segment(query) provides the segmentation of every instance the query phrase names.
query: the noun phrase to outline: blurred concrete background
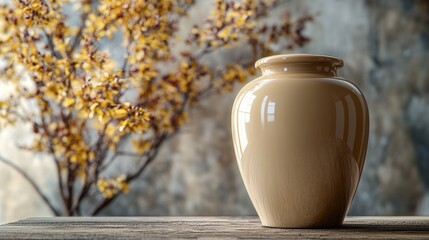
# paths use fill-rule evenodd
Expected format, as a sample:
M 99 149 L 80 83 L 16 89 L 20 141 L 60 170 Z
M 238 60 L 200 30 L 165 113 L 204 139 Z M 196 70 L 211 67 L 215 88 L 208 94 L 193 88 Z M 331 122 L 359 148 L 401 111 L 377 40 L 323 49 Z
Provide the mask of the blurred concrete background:
M 316 14 L 316 19 L 305 32 L 313 40 L 305 47 L 294 52 L 326 54 L 341 57 L 345 62 L 345 67 L 339 72 L 342 76 L 358 85 L 365 94 L 370 110 L 370 137 L 366 163 L 360 184 L 349 214 L 354 215 L 429 215 L 429 17 L 429 1 L 396 0 L 372 1 L 331 0 L 323 1 L 304 0 L 300 1 L 288 1 L 284 5 L 293 15 L 303 13 Z M 204 100 L 196 110 L 192 111 L 190 121 L 184 128 L 181 134 L 171 140 L 142 178 L 136 181 L 127 195 L 119 198 L 100 214 L 105 215 L 251 215 L 255 214 L 240 177 L 233 152 L 230 129 L 230 111 L 235 94 L 243 86 L 237 86 L 234 92 L 226 95 L 214 95 Z M 16 173 L 0 164 L 0 223 L 26 217 L 49 215 L 49 211 L 25 181 Z M 26 128 L 9 130 L 3 130 L 0 136 L 0 151 L 6 156 L 14 159 L 44 186 L 51 186 L 50 197 L 55 196 L 55 175 L 50 162 L 35 158 L 30 154 L 17 151 L 11 139 L 25 138 Z M 191 11 L 189 18 L 182 26 L 190 26 L 189 22 L 201 21 L 207 13 L 209 2 L 200 1 Z

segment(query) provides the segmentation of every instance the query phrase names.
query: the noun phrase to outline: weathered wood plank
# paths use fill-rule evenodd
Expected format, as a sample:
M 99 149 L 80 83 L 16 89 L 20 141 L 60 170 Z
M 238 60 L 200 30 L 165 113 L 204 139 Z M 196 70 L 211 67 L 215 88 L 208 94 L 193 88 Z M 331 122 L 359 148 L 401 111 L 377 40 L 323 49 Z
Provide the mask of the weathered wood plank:
M 0 239 L 59 239 L 69 238 L 92 239 L 111 239 L 172 238 L 176 239 L 187 238 L 204 238 L 255 239 L 303 238 L 356 239 L 366 238 L 381 239 L 385 238 L 394 239 L 429 239 L 429 217 L 348 217 L 342 227 L 333 229 L 279 229 L 262 227 L 257 217 L 57 217 L 55 218 L 31 218 L 0 226 Z

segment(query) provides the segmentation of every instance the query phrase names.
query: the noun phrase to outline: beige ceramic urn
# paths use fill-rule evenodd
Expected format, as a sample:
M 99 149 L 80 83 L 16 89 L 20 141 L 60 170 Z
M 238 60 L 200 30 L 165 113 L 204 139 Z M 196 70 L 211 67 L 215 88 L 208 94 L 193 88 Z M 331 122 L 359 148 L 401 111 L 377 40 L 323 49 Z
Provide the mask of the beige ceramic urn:
M 263 225 L 270 227 L 295 228 L 314 228 L 333 227 L 342 224 L 358 185 L 364 163 L 368 138 L 369 118 L 367 106 L 364 97 L 357 87 L 337 75 L 337 69 L 343 66 L 343 60 L 329 56 L 302 54 L 269 56 L 256 62 L 255 66 L 262 71 L 262 76 L 248 83 L 237 95 L 232 110 L 232 127 L 234 147 L 238 164 L 246 189 Z

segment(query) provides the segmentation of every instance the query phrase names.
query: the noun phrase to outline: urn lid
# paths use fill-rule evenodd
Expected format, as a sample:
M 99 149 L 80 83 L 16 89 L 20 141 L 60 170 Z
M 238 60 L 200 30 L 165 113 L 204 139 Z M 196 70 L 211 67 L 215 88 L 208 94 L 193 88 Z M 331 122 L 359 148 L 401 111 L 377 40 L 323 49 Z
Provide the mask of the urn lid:
M 309 54 L 283 54 L 279 55 L 275 55 L 268 57 L 263 58 L 258 60 L 255 64 L 255 68 L 262 68 L 274 64 L 325 64 L 330 65 L 336 68 L 340 68 L 344 65 L 343 60 L 332 56 L 323 55 Z

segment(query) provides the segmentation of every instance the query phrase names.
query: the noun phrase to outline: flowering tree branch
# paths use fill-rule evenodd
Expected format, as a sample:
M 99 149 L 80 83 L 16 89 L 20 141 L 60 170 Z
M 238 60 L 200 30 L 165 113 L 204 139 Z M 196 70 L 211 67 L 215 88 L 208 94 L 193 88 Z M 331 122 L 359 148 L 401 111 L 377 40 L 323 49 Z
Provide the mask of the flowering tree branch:
M 20 149 L 46 155 L 52 158 L 56 168 L 59 195 L 58 199 L 62 204 L 62 210 L 55 209 L 32 179 L 12 162 L 1 158 L 0 160 L 24 176 L 56 215 L 96 215 L 129 189 L 129 185 L 145 172 L 167 140 L 178 133 L 188 117 L 187 113 L 200 100 L 211 92 L 221 93 L 231 91 L 235 83 L 243 83 L 249 75 L 255 74 L 251 65 L 257 58 L 273 53 L 275 48 L 290 49 L 304 45 L 310 40 L 303 35 L 303 30 L 312 17 L 305 15 L 292 20 L 287 13 L 279 23 L 271 24 L 264 20 L 272 8 L 280 6 L 280 1 L 271 2 L 248 0 L 238 2 L 215 0 L 211 11 L 204 23 L 195 25 L 187 38 L 180 40 L 176 36 L 179 31 L 178 23 L 183 19 L 195 3 L 191 0 L 165 1 L 153 0 L 89 1 L 71 2 L 78 10 L 81 19 L 77 27 L 68 22 L 63 3 L 59 1 L 19 0 L 13 5 L 0 5 L 0 60 L 8 63 L 0 71 L 2 78 L 1 83 L 12 84 L 16 87 L 7 98 L 0 99 L 0 125 L 11 128 L 18 122 L 31 125 L 34 142 Z M 208 60 L 222 48 L 244 46 L 251 50 L 252 56 L 229 61 L 213 67 Z M 123 61 L 119 62 L 109 55 L 109 49 L 103 50 L 103 43 L 119 37 L 122 41 L 121 50 L 124 54 Z M 113 165 L 120 164 L 118 159 L 133 158 L 136 168 L 127 172 L 106 171 Z M 23 100 L 34 105 L 30 113 L 23 114 L 18 111 Z M 98 201 L 85 212 L 81 206 L 90 199 Z M 184 47 L 179 54 L 172 47 L 180 42 Z M 129 142 L 133 147 L 128 150 Z

